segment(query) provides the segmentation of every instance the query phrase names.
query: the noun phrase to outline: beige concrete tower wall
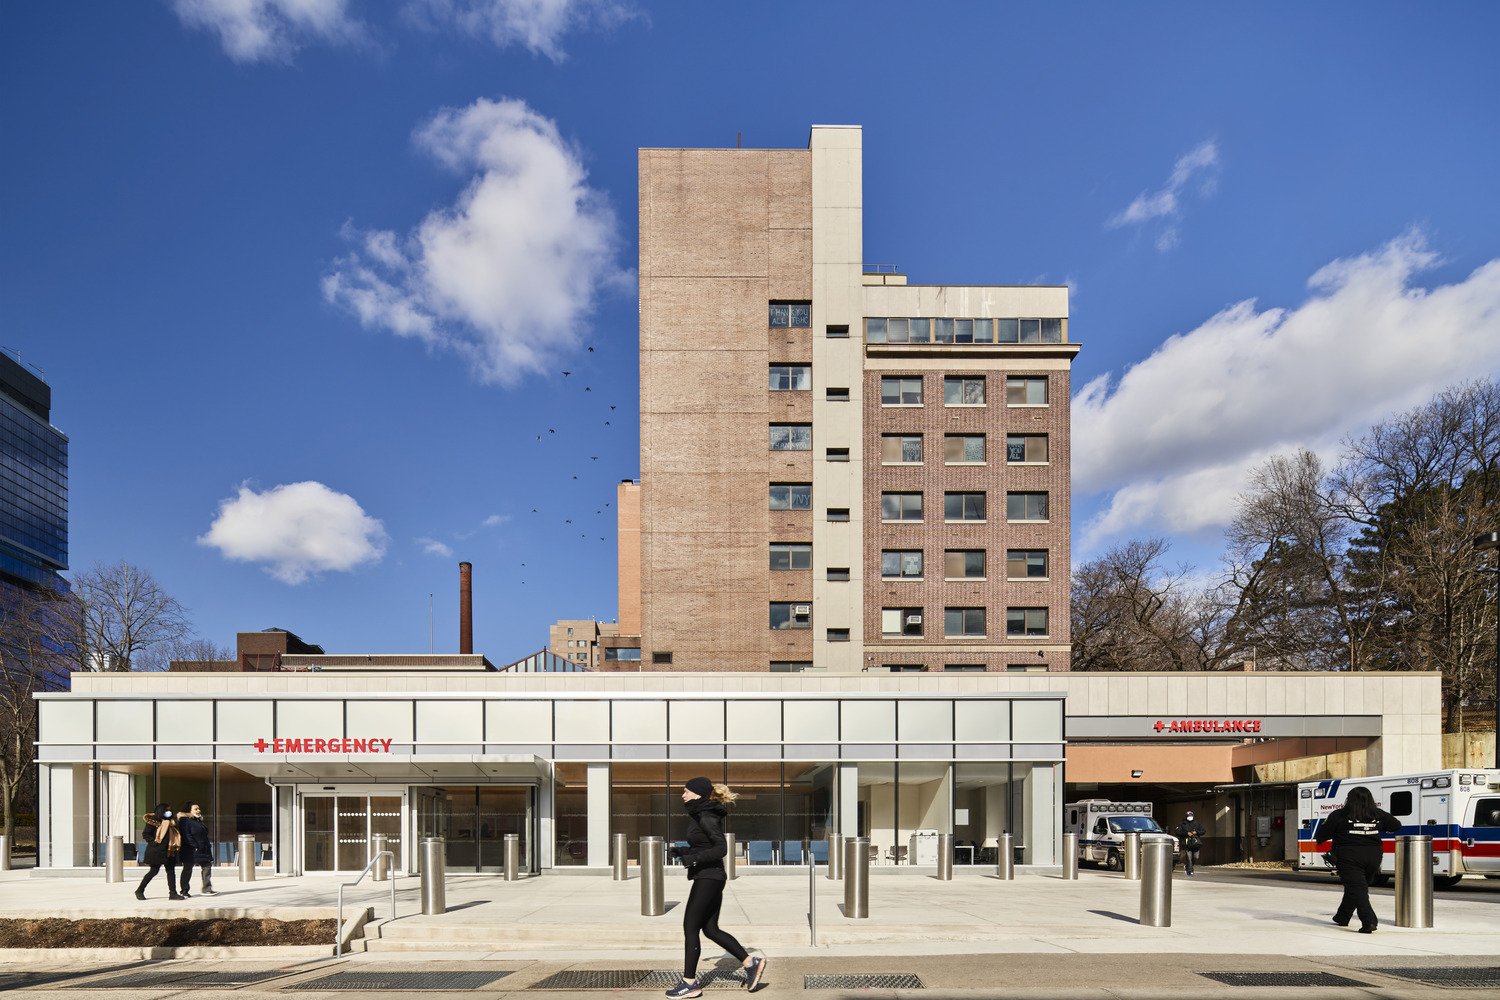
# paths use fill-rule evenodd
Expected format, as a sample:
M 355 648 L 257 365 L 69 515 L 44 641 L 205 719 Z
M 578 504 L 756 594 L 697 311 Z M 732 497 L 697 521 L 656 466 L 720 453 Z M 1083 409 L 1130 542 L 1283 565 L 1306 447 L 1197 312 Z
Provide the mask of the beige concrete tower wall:
M 811 452 L 769 452 L 768 423 L 786 416 L 770 414 L 766 375 L 771 362 L 810 361 L 807 331 L 769 331 L 768 306 L 771 299 L 811 300 L 811 156 L 802 150 L 668 150 L 640 151 L 641 511 L 641 624 L 643 669 L 765 671 L 770 660 L 811 660 L 811 629 L 770 630 L 769 600 L 811 601 L 809 573 L 770 574 L 767 546 L 773 531 L 785 541 L 811 540 L 811 516 L 805 512 L 771 521 L 766 490 L 770 481 L 811 482 Z M 656 654 L 671 654 L 671 663 L 660 662 Z
M 813 657 L 814 667 L 837 672 L 858 671 L 863 664 L 864 576 L 863 541 L 864 506 L 862 484 L 864 475 L 862 345 L 862 132 L 857 126 L 815 126 L 811 132 L 812 172 L 812 327 L 814 455 L 813 460 L 813 570 L 814 620 Z M 848 448 L 848 462 L 827 462 L 827 448 Z M 848 508 L 848 522 L 829 522 L 828 508 Z M 828 579 L 828 567 L 848 568 L 848 581 Z M 848 641 L 828 642 L 828 629 L 847 629 Z M 829 401 L 828 388 L 847 389 L 848 401 Z M 847 328 L 847 338 L 827 336 L 829 327 Z
M 617 486 L 617 620 L 620 635 L 639 635 L 641 624 L 641 491 L 639 483 L 624 481 Z
M 865 347 L 866 449 L 870 457 L 864 492 L 870 519 L 865 530 L 865 660 L 870 667 L 904 666 L 938 670 L 951 666 L 981 666 L 993 672 L 1014 669 L 1065 671 L 1070 667 L 1069 603 L 1070 555 L 1070 366 L 1078 344 L 1009 345 L 880 344 Z M 870 285 L 863 289 L 865 315 L 878 317 L 1063 318 L 1066 342 L 1067 288 L 1045 286 Z M 1045 523 L 1008 523 L 1005 508 L 1007 491 L 1046 491 L 1050 515 Z M 943 558 L 948 549 L 983 549 L 987 555 L 985 579 L 971 582 L 944 579 Z M 981 640 L 944 637 L 944 609 L 950 607 L 985 607 L 987 632 Z M 944 523 L 943 499 L 950 492 L 986 492 L 988 509 L 983 523 Z M 882 492 L 922 493 L 924 518 L 918 523 L 882 524 L 879 512 Z M 922 406 L 882 407 L 879 381 L 882 376 L 921 377 L 924 397 Z M 1009 433 L 1046 434 L 1049 454 L 1046 464 L 1008 464 L 1004 449 Z M 943 454 L 948 434 L 985 434 L 987 459 L 983 465 L 948 465 Z M 1050 571 L 1043 579 L 1008 580 L 1005 557 L 1010 549 L 1047 550 Z M 1005 384 L 1008 374 L 1046 377 L 1047 406 L 1007 406 Z M 885 549 L 923 551 L 922 579 L 883 580 L 880 575 L 881 553 Z M 921 464 L 883 464 L 879 454 L 884 434 L 922 435 L 924 456 Z M 982 376 L 987 390 L 984 406 L 945 406 L 944 376 Z M 1006 636 L 1006 609 L 1047 607 L 1049 631 L 1045 638 Z M 922 636 L 882 637 L 882 608 L 919 609 L 925 626 Z

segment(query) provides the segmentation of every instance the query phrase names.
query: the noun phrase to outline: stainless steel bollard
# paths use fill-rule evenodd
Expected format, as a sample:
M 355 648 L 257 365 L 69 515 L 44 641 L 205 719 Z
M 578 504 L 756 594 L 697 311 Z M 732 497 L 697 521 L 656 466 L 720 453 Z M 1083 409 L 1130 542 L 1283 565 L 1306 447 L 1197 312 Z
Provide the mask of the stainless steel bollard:
M 665 912 L 664 888 L 664 858 L 665 842 L 663 837 L 648 836 L 640 838 L 641 898 L 641 916 L 659 916 Z
M 1123 837 L 1123 842 L 1121 847 L 1123 870 L 1127 880 L 1141 880 L 1141 838 L 1139 833 L 1133 832 L 1126 832 Z
M 502 868 L 504 881 L 515 881 L 519 879 L 520 847 L 518 834 L 504 834 L 502 841 Z
M 384 854 L 390 849 L 388 845 L 389 839 L 388 835 L 376 833 L 372 837 L 372 851 L 374 863 L 371 873 L 372 881 L 378 882 L 387 881 L 391 876 L 391 859 Z
M 1076 880 L 1079 876 L 1079 864 L 1078 833 L 1065 833 L 1063 839 L 1062 877 L 1066 880 Z
M 430 837 L 421 839 L 420 848 L 421 879 L 420 884 L 421 912 L 424 916 L 446 913 L 446 874 L 445 841 L 443 837 Z
M 732 880 L 737 879 L 736 838 L 733 833 L 724 833 L 726 844 L 725 868 L 727 879 Z
M 624 881 L 628 879 L 627 835 L 623 833 L 614 833 L 612 837 L 612 876 L 614 881 Z
M 11 868 L 11 848 L 10 839 L 5 836 L 0 836 L 0 871 L 9 871 Z
M 844 915 L 848 918 L 864 919 L 869 917 L 869 839 L 865 837 L 844 838 Z
M 1173 856 L 1173 841 L 1167 836 L 1150 836 L 1142 839 L 1143 869 L 1140 903 L 1140 917 L 1139 922 L 1142 926 L 1171 927 L 1171 911 Z
M 123 835 L 111 835 L 106 842 L 105 873 L 105 883 L 124 883 L 124 846 Z M 6 867 L 0 859 L 0 869 Z
M 1409 928 L 1433 928 L 1433 916 L 1432 837 L 1425 835 L 1410 835 L 1395 837 L 1395 926 Z
M 1015 876 L 1014 871 L 1014 858 L 1013 835 L 1009 833 L 1005 833 L 1000 836 L 997 861 L 997 877 L 1001 880 L 1013 880 Z
M 239 880 L 242 882 L 254 881 L 256 877 L 256 843 L 254 835 L 241 834 L 237 838 L 238 855 L 237 859 Z
M 938 880 L 953 880 L 953 851 L 951 834 L 939 833 L 937 840 L 937 871 L 936 875 Z
M 843 848 L 844 838 L 841 836 L 831 836 L 827 838 L 828 852 L 828 868 L 827 879 L 832 880 L 839 880 L 843 878 L 844 863 Z

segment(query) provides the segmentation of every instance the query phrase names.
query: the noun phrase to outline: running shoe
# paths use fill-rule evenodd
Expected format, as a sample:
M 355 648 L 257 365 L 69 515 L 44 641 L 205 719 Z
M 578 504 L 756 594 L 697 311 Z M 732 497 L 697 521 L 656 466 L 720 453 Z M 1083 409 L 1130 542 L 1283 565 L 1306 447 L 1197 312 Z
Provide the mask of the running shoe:
M 768 964 L 768 960 L 762 957 L 757 957 L 751 959 L 751 964 L 745 967 L 745 976 L 746 988 L 753 992 L 759 984 Z
M 668 998 L 693 998 L 702 996 L 702 988 L 700 983 L 689 983 L 684 979 L 676 986 L 664 992 Z

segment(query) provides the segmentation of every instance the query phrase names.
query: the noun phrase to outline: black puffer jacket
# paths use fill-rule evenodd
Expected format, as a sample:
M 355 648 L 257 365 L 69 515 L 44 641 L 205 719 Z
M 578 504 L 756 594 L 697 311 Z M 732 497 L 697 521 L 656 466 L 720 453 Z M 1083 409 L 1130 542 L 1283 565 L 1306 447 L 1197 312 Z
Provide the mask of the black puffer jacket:
M 690 818 L 686 837 L 689 847 L 680 853 L 690 880 L 706 879 L 723 881 L 727 878 L 723 861 L 727 853 L 727 844 L 723 831 L 723 822 L 727 814 L 723 806 L 713 800 L 697 799 L 687 803 L 686 807 Z

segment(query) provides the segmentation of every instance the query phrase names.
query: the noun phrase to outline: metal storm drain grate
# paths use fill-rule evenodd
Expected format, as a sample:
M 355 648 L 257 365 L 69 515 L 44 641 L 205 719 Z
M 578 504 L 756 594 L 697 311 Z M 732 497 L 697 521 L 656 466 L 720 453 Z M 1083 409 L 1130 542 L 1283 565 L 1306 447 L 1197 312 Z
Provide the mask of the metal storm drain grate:
M 1500 988 L 1500 967 L 1408 967 L 1404 968 L 1371 968 L 1364 971 L 1420 982 L 1427 985 L 1454 988 Z
M 67 972 L 59 973 L 18 972 L 16 973 L 0 973 L 0 991 L 11 989 L 24 989 L 78 978 L 86 973 Z
M 234 972 L 196 970 L 179 968 L 171 970 L 159 969 L 121 974 L 87 982 L 81 986 L 91 989 L 150 988 L 165 986 L 173 987 L 232 988 L 261 982 L 291 974 L 286 970 L 249 970 Z
M 870 975 L 804 975 L 804 989 L 815 990 L 840 989 L 921 989 L 926 988 L 918 975 L 912 974 L 874 974 Z
M 721 971 L 699 972 L 697 979 L 699 985 L 705 989 L 742 989 L 745 984 L 743 975 L 737 972 Z M 641 988 L 655 988 L 668 989 L 677 985 L 681 978 L 680 970 L 658 970 L 650 973 L 635 985 Z
M 1198 974 L 1229 986 L 1252 987 L 1328 987 L 1351 986 L 1366 987 L 1371 984 L 1329 973 L 1320 972 L 1206 972 Z
M 529 989 L 540 990 L 611 989 L 631 989 L 653 974 L 652 970 L 640 969 L 630 970 L 608 969 L 604 970 L 565 970 L 552 974 L 532 985 Z
M 361 971 L 335 973 L 321 978 L 286 984 L 284 988 L 290 990 L 385 990 L 467 991 L 480 989 L 509 975 L 508 971 L 488 972 L 394 972 Z

